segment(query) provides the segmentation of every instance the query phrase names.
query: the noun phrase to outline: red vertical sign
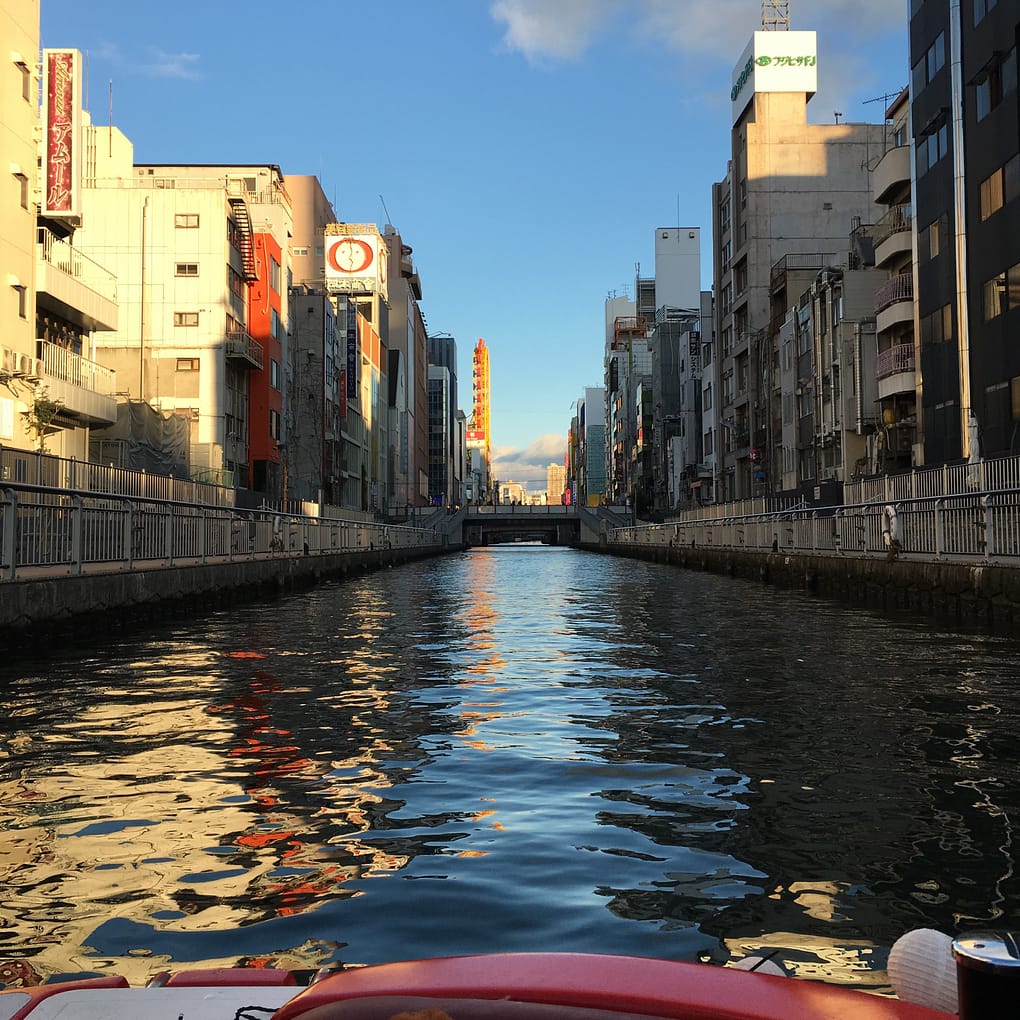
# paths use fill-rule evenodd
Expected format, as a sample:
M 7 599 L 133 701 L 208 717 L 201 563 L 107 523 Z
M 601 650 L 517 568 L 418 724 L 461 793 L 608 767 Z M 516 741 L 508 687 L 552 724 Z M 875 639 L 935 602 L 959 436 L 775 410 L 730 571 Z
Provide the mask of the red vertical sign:
M 45 194 L 43 202 L 43 214 L 71 216 L 76 214 L 77 125 L 78 121 L 76 86 L 77 80 L 77 52 L 68 50 L 47 50 L 45 56 L 46 98 L 45 137 Z

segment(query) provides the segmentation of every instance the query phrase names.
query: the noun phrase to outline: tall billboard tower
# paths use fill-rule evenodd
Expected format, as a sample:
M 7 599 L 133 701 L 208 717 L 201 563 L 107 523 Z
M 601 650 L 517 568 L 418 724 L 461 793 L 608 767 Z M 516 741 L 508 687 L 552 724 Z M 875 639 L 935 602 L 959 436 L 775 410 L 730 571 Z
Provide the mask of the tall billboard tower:
M 491 440 L 490 373 L 489 354 L 483 338 L 479 338 L 472 356 L 472 379 L 473 401 L 472 417 L 467 430 L 467 444 L 471 465 L 470 470 L 474 478 L 474 499 L 487 498 L 491 490 L 491 463 L 490 446 Z

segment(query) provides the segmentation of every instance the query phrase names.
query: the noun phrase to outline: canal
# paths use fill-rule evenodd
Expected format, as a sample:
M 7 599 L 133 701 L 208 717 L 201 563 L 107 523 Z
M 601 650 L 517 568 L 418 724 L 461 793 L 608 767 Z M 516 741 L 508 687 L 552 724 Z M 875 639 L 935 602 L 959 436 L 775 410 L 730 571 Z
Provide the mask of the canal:
M 1020 927 L 1013 819 L 1020 816 L 1020 643 L 1008 636 L 952 632 L 738 580 L 566 549 L 514 546 L 477 550 L 347 579 L 292 597 L 61 648 L 1 665 L 0 980 L 29 980 L 77 971 L 123 973 L 136 982 L 165 967 L 265 963 L 302 968 L 474 952 L 556 949 L 720 962 L 774 947 L 797 975 L 882 989 L 887 948 L 906 929 Z

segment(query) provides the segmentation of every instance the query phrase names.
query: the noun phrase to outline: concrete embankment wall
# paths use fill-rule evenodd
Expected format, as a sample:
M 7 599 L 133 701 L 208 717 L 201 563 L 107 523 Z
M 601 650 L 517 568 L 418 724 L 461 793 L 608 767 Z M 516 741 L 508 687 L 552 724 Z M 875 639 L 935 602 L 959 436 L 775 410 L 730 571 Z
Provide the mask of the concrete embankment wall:
M 460 551 L 460 545 L 447 545 L 306 556 L 291 556 L 135 570 L 123 572 L 12 581 L 0 584 L 0 647 L 41 645 L 78 634 L 103 634 L 134 624 L 199 613 L 246 601 L 273 598 L 355 573 L 383 569 L 413 560 Z
M 899 612 L 951 622 L 988 625 L 999 631 L 1020 626 L 1020 569 L 984 565 L 825 556 L 699 548 L 600 545 L 599 552 L 666 563 L 684 569 L 704 571 L 748 579 L 756 583 L 800 589 L 874 609 Z

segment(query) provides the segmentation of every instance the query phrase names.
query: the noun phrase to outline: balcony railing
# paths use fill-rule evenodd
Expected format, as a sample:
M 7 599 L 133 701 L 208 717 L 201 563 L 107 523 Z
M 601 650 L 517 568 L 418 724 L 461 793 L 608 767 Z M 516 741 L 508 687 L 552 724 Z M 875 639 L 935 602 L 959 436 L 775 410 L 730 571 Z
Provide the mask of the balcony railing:
M 40 231 L 40 238 L 36 246 L 38 257 L 110 302 L 117 303 L 117 278 L 104 267 L 95 262 L 62 239 L 58 238 L 45 229 Z
M 901 373 L 915 371 L 915 353 L 913 344 L 901 344 L 880 352 L 879 352 L 876 363 L 876 377 L 880 380 Z
M 901 204 L 890 207 L 889 211 L 875 224 L 874 244 L 876 248 L 894 234 L 899 232 L 912 230 L 913 210 L 909 204 Z
M 900 301 L 912 301 L 914 296 L 913 277 L 911 273 L 895 275 L 875 291 L 875 310 L 876 314 Z
M 106 396 L 113 396 L 116 391 L 116 376 L 114 371 L 89 360 L 74 352 L 51 342 L 44 341 L 40 344 L 45 374 L 63 381 Z
M 258 370 L 262 370 L 264 363 L 264 354 L 262 346 L 245 331 L 227 333 L 225 343 L 225 356 L 229 358 L 244 360 L 251 366 Z

